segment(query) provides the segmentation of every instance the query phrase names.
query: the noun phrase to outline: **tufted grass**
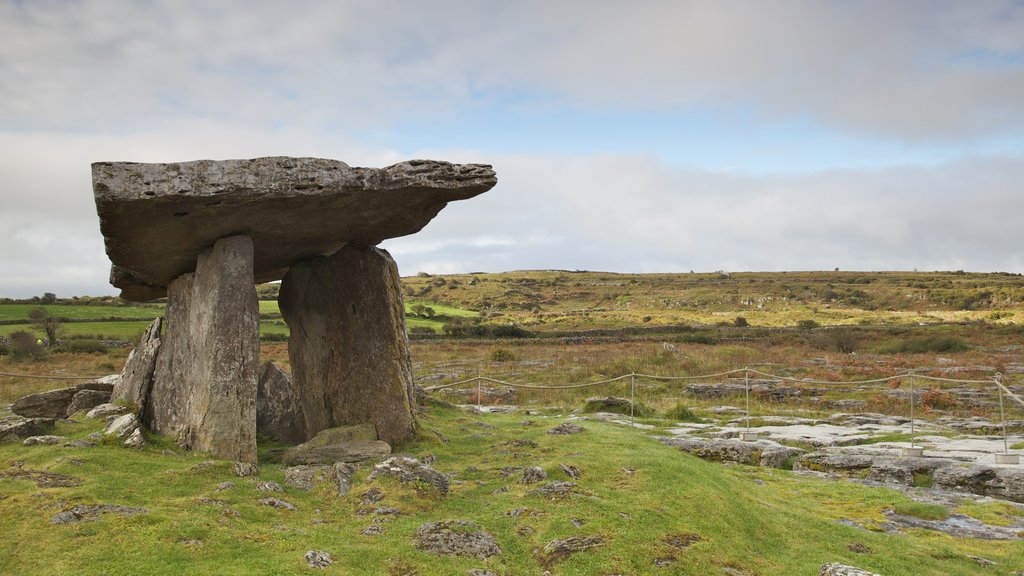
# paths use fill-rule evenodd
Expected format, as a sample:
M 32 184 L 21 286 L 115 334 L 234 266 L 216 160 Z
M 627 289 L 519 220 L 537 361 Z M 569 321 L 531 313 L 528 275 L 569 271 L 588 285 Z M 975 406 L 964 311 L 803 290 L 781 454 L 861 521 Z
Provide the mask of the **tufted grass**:
M 0 444 L 0 471 L 21 460 L 25 467 L 74 475 L 84 481 L 80 487 L 42 489 L 25 480 L 0 479 L 0 571 L 4 574 L 310 574 L 302 555 L 310 549 L 329 551 L 335 563 L 318 574 L 449 575 L 481 567 L 502 575 L 541 574 L 545 560 L 540 551 L 551 540 L 575 535 L 604 537 L 605 545 L 550 564 L 553 575 L 626 574 L 720 574 L 726 566 L 750 575 L 815 574 L 822 563 L 839 561 L 884 574 L 965 575 L 978 573 L 970 554 L 994 560 L 1005 573 L 1024 568 L 1024 552 L 1018 543 L 957 539 L 916 529 L 897 536 L 839 524 L 841 517 L 872 527 L 884 521 L 883 510 L 914 505 L 897 491 L 799 476 L 785 471 L 713 464 L 666 447 L 641 432 L 608 423 L 581 421 L 586 431 L 569 437 L 545 434 L 565 419 L 556 415 L 475 415 L 458 410 L 434 408 L 420 417 L 421 439 L 395 449 L 416 456 L 435 455 L 435 468 L 454 476 L 448 496 L 384 479 L 373 482 L 386 496 L 377 506 L 394 506 L 403 512 L 377 536 L 361 535 L 374 517 L 358 515 L 361 494 L 369 488 L 366 466 L 357 473 L 352 493 L 340 498 L 324 485 L 310 493 L 289 489 L 278 496 L 298 506 L 297 512 L 280 511 L 260 505 L 255 479 L 235 478 L 228 462 L 196 467 L 206 456 L 178 451 L 166 439 L 152 438 L 148 448 L 132 451 L 113 444 L 81 449 Z M 410 537 L 422 522 L 470 519 L 495 536 L 504 553 L 486 560 L 429 555 L 414 548 Z M 500 475 L 502 466 L 541 466 L 551 481 L 569 480 L 558 466 L 563 463 L 580 467 L 579 494 L 558 502 L 527 494 L 531 487 Z M 107 503 L 150 508 L 150 514 L 126 518 L 112 516 L 68 526 L 51 526 L 49 517 L 78 503 Z M 77 439 L 100 428 L 100 422 L 59 425 L 57 432 Z M 283 469 L 264 462 L 260 479 L 283 483 Z M 526 506 L 544 515 L 509 517 L 505 512 Z M 674 536 L 694 543 L 682 550 L 667 543 Z M 224 507 L 199 504 L 203 497 L 225 500 Z M 232 480 L 236 488 L 215 493 L 215 485 Z M 847 547 L 857 542 L 872 550 L 858 555 Z M 507 445 L 511 440 L 532 440 L 538 447 Z M 980 510 L 989 516 L 1009 513 L 989 507 Z M 668 567 L 656 568 L 654 560 L 673 558 Z

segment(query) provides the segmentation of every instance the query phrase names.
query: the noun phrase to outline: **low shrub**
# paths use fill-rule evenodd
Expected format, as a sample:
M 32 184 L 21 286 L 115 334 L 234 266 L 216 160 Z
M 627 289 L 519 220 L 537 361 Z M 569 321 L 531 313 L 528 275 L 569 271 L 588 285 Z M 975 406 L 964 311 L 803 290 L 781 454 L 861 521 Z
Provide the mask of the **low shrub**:
M 500 362 L 511 361 L 515 360 L 515 356 L 513 352 L 505 348 L 496 348 L 491 351 L 489 356 L 491 361 Z
M 10 343 L 9 347 L 11 356 L 16 359 L 22 359 L 35 361 L 45 358 L 47 354 L 46 350 L 37 337 L 27 331 L 19 330 L 9 335 Z
M 62 352 L 80 354 L 84 354 L 99 353 L 104 354 L 108 351 L 108 347 L 101 341 L 94 339 L 73 339 L 65 341 L 55 348 L 54 350 L 58 352 Z
M 949 335 L 930 335 L 926 336 L 914 337 L 889 343 L 879 348 L 879 353 L 892 354 L 951 353 L 961 352 L 971 349 L 969 345 L 960 338 Z
M 665 419 L 680 422 L 703 422 L 702 418 L 691 411 L 689 407 L 680 403 L 668 410 L 665 414 Z

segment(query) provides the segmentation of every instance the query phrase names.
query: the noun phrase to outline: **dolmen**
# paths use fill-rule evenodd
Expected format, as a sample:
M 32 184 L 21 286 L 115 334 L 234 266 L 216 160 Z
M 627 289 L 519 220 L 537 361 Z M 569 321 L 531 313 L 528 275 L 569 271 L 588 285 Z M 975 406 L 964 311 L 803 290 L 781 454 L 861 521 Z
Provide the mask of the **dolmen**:
M 402 292 L 396 263 L 387 252 L 376 247 L 382 240 L 417 233 L 451 201 L 469 199 L 491 189 L 498 181 L 490 165 L 411 160 L 380 169 L 351 167 L 341 161 L 312 158 L 271 157 L 242 160 L 165 163 L 96 162 L 92 166 L 94 194 L 107 254 L 112 262 L 110 281 L 128 301 L 145 301 L 167 297 L 165 317 L 154 321 L 130 356 L 111 400 L 132 406 L 148 429 L 173 437 L 186 448 L 208 452 L 219 458 L 255 463 L 258 404 L 279 411 L 259 421 L 272 422 L 284 441 L 305 442 L 324 429 L 353 424 L 374 424 L 380 439 L 392 445 L 412 438 L 415 428 L 413 385 Z M 259 313 L 255 284 L 280 280 L 279 307 L 291 333 L 288 348 L 292 375 L 259 390 Z

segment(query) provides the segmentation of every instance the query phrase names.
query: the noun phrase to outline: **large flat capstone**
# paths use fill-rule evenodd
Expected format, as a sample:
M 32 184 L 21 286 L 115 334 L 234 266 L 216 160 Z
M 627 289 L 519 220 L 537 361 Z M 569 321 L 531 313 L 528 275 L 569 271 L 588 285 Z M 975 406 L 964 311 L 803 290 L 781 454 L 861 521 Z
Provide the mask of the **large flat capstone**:
M 199 254 L 224 237 L 243 235 L 252 238 L 254 258 L 253 271 L 255 283 L 278 280 L 298 261 L 332 253 L 351 242 L 370 247 L 385 239 L 415 233 L 424 227 L 448 202 L 471 198 L 492 188 L 498 180 L 490 166 L 415 159 L 379 169 L 350 167 L 342 161 L 312 158 L 270 157 L 247 160 L 201 161 L 169 163 L 96 162 L 92 167 L 95 200 L 108 256 L 112 262 L 111 283 L 122 290 L 122 297 L 131 300 L 147 300 L 165 296 L 170 283 L 180 275 L 194 271 Z

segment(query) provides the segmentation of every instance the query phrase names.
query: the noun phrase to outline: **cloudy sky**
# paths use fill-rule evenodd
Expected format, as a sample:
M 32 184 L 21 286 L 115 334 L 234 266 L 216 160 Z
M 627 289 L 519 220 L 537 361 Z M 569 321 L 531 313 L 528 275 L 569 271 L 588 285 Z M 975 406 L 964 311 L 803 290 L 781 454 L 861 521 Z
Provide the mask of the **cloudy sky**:
M 91 191 L 90 162 L 115 160 L 161 162 L 282 155 L 336 158 L 353 165 L 382 166 L 413 157 L 494 164 L 499 186 L 475 200 L 452 204 L 420 234 L 386 242 L 404 274 L 548 268 L 623 271 L 802 270 L 815 269 L 1024 271 L 1024 3 L 1017 1 L 680 1 L 243 1 L 0 0 L 0 296 L 113 294 Z

